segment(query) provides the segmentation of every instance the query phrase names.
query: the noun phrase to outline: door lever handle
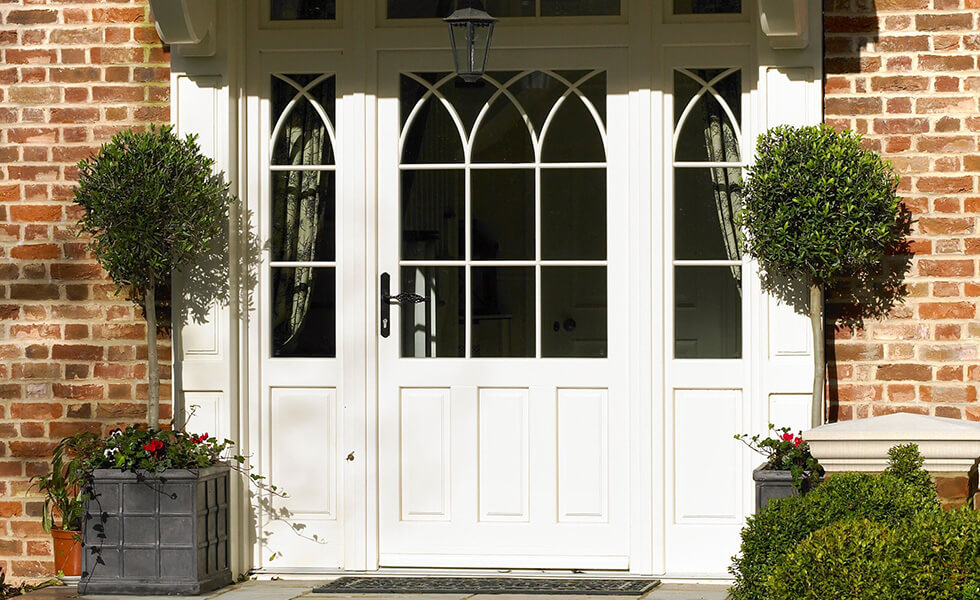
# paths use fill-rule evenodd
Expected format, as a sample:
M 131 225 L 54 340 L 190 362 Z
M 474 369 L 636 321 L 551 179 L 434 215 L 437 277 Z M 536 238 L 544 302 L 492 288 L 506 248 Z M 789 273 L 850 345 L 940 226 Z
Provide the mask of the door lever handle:
M 401 306 L 412 305 L 420 303 L 427 302 L 426 298 L 418 294 L 412 293 L 402 293 L 394 295 L 390 295 L 390 275 L 387 273 L 382 273 L 380 279 L 380 331 L 381 337 L 386 338 L 390 337 L 390 306 L 393 304 Z
M 426 298 L 420 295 L 413 293 L 401 293 L 393 296 L 386 296 L 384 299 L 390 304 L 404 305 L 407 304 L 416 304 L 426 302 Z

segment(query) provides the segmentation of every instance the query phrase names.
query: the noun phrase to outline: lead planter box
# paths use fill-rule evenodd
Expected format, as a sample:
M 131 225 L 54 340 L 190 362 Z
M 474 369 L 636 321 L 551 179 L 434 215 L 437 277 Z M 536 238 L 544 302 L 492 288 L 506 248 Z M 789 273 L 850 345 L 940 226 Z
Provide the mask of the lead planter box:
M 148 477 L 118 470 L 96 470 L 94 474 L 94 497 L 88 501 L 83 532 L 83 575 L 78 585 L 80 594 L 201 594 L 230 584 L 232 580 L 229 566 L 228 523 L 229 467 L 225 464 L 198 470 L 168 470 Z
M 753 471 L 753 478 L 755 482 L 756 500 L 756 513 L 760 512 L 773 500 L 799 495 L 800 491 L 793 484 L 792 472 L 788 470 L 774 470 L 764 469 L 764 465 Z M 804 494 L 809 490 L 808 473 L 804 473 L 802 484 Z

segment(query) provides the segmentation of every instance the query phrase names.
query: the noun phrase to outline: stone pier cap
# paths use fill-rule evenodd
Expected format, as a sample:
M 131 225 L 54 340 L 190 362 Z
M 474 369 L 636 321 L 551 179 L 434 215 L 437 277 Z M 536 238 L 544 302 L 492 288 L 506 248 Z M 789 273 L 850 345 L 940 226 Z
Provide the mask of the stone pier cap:
M 902 413 L 828 424 L 806 431 L 803 435 L 814 455 L 827 472 L 855 471 L 860 472 L 881 472 L 888 466 L 888 450 L 899 444 L 916 443 L 924 460 L 924 468 L 931 473 L 969 473 L 980 458 L 980 423 L 949 418 Z

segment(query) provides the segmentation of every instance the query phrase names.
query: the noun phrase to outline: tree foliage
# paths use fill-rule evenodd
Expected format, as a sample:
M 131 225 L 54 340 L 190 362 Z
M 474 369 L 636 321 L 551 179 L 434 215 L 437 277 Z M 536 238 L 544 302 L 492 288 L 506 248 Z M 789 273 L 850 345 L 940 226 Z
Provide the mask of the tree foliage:
M 159 387 L 156 312 L 156 287 L 169 284 L 173 272 L 207 254 L 214 239 L 221 235 L 229 204 L 228 185 L 214 169 L 214 161 L 202 154 L 194 136 L 179 138 L 171 127 L 151 128 L 146 132 L 124 131 L 117 134 L 93 156 L 79 163 L 79 184 L 75 191 L 75 202 L 86 210 L 80 221 L 81 231 L 92 235 L 90 250 L 119 288 L 129 288 L 132 298 L 142 304 L 147 322 L 148 365 L 148 424 L 156 429 L 159 419 Z
M 768 274 L 806 281 L 810 285 L 824 286 L 839 277 L 852 277 L 871 270 L 878 271 L 886 255 L 903 237 L 900 200 L 897 196 L 898 178 L 889 165 L 874 152 L 862 147 L 860 136 L 850 131 L 838 132 L 825 125 L 805 127 L 778 126 L 759 137 L 756 164 L 751 168 L 744 190 L 740 219 L 749 252 Z
M 116 135 L 94 156 L 80 163 L 79 184 L 75 191 L 75 202 L 86 210 L 79 223 L 83 231 L 92 235 L 91 250 L 115 283 L 133 290 L 133 297 L 141 302 L 143 294 L 152 282 L 167 282 L 174 271 L 206 252 L 212 239 L 220 233 L 228 202 L 228 187 L 220 174 L 214 172 L 214 161 L 202 154 L 194 136 L 179 137 L 167 126 L 142 132 L 124 131 Z

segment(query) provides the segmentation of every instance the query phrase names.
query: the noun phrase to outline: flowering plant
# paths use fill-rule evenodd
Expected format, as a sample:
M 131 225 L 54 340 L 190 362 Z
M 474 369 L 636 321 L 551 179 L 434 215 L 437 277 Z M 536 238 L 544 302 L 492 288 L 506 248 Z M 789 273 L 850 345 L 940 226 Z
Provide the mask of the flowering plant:
M 812 456 L 809 446 L 802 438 L 802 433 L 793 434 L 789 428 L 785 427 L 777 429 L 773 424 L 769 424 L 770 435 L 763 439 L 761 435 L 755 435 L 750 437 L 746 434 L 734 435 L 735 439 L 745 444 L 750 448 L 766 457 L 767 461 L 763 468 L 767 470 L 789 470 L 792 474 L 794 484 L 798 489 L 802 487 L 804 479 L 811 487 L 819 482 L 824 472 L 817 459 Z

